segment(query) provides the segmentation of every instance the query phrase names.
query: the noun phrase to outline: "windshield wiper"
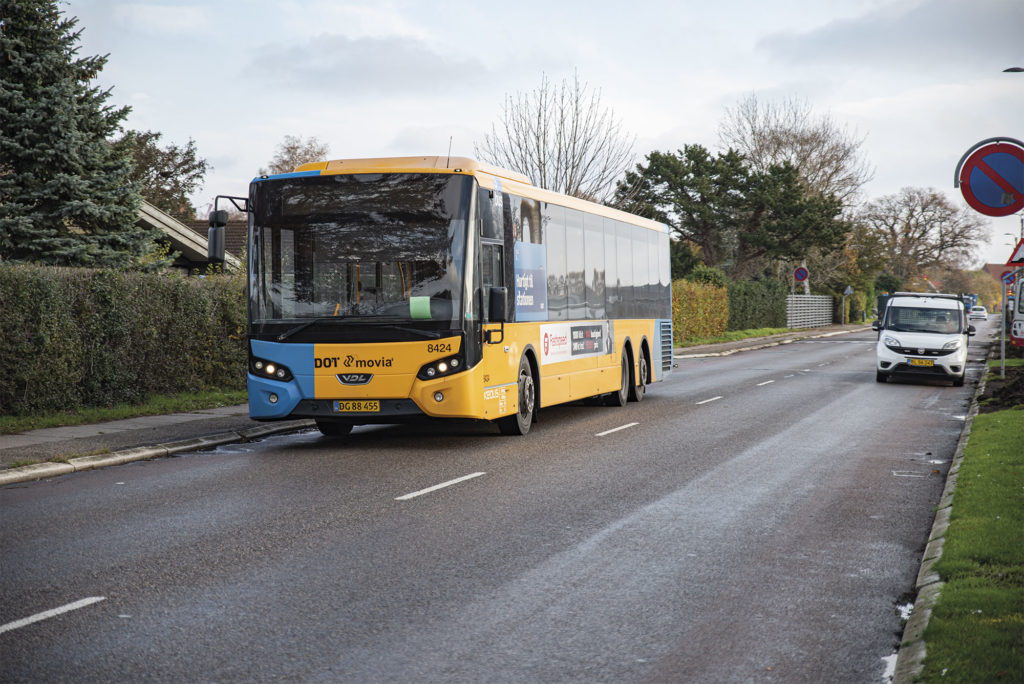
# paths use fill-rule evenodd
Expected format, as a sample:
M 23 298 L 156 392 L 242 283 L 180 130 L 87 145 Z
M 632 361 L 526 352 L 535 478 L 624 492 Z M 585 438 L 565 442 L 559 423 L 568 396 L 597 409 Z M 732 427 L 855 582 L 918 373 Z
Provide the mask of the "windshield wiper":
M 333 317 L 322 317 L 310 319 L 284 332 L 277 336 L 277 341 L 282 341 L 295 334 L 315 324 L 343 320 L 343 317 L 331 316 Z

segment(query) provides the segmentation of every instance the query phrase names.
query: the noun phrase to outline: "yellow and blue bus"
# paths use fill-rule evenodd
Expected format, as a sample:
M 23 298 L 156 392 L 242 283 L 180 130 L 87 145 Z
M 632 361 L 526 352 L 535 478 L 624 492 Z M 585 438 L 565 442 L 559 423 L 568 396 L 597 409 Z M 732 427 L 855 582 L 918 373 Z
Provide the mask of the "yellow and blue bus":
M 312 418 L 325 435 L 347 435 L 354 425 L 403 422 L 432 418 L 466 418 L 494 421 L 504 434 L 527 434 L 540 408 L 593 397 L 615 407 L 643 399 L 648 383 L 663 380 L 673 367 L 669 234 L 665 225 L 607 207 L 534 187 L 525 176 L 463 158 L 413 157 L 327 161 L 302 165 L 295 172 L 254 178 L 243 206 L 248 211 L 249 408 L 255 420 Z M 216 210 L 211 217 L 211 245 L 227 214 Z

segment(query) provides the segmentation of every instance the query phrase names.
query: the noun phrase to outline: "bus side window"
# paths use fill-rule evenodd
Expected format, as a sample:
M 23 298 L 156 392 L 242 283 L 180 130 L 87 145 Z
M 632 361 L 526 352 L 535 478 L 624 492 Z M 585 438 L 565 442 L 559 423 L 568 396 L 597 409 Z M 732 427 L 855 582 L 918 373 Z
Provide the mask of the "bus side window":
M 502 258 L 503 248 L 502 244 L 490 243 L 483 243 L 481 246 L 482 264 L 481 277 L 481 283 L 486 294 L 489 287 L 495 286 L 500 287 L 504 285 L 503 266 L 503 262 Z
M 565 209 L 559 205 L 545 204 L 542 231 L 545 239 L 544 243 L 546 252 L 547 276 L 548 320 L 567 320 L 567 269 Z
M 542 226 L 538 202 L 527 199 L 521 199 L 521 206 L 520 216 L 521 224 L 521 240 L 533 244 L 543 244 L 542 237 Z
M 492 198 L 493 191 L 481 187 L 478 192 L 478 211 L 480 231 L 480 237 L 488 239 L 502 239 L 502 234 L 501 220 L 502 210 L 501 205 Z

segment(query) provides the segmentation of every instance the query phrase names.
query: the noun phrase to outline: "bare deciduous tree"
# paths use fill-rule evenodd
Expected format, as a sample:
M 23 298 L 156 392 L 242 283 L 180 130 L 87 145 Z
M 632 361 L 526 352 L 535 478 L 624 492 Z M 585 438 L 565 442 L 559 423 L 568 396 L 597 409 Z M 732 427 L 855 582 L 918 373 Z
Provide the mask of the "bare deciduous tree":
M 847 208 L 852 205 L 864 184 L 872 178 L 873 171 L 863 158 L 861 148 L 864 140 L 840 126 L 829 116 L 814 116 L 807 102 L 791 98 L 776 102 L 761 103 L 753 93 L 732 109 L 728 109 L 718 131 L 720 143 L 741 152 L 754 168 L 762 171 L 771 165 L 787 161 L 795 167 L 810 190 L 825 195 L 835 195 Z
M 962 267 L 969 261 L 976 246 L 984 237 L 985 219 L 965 208 L 957 208 L 938 190 L 907 187 L 893 195 L 884 196 L 869 203 L 859 213 L 859 241 L 865 249 L 873 250 L 880 257 L 886 272 L 903 279 L 919 274 L 923 270 L 939 267 L 953 269 Z
M 298 136 L 286 135 L 283 140 L 277 147 L 268 168 L 260 168 L 259 175 L 268 175 L 291 172 L 299 165 L 310 162 L 323 161 L 329 152 L 329 145 L 320 141 L 314 135 L 305 140 Z
M 621 123 L 610 109 L 602 106 L 599 90 L 591 90 L 574 74 L 571 80 L 565 79 L 557 88 L 543 75 L 540 86 L 535 91 L 506 96 L 500 122 L 492 127 L 492 133 L 474 147 L 476 156 L 484 161 L 528 175 L 533 184 L 547 189 L 595 201 L 607 201 L 614 192 L 616 182 L 632 164 L 634 139 L 623 132 Z

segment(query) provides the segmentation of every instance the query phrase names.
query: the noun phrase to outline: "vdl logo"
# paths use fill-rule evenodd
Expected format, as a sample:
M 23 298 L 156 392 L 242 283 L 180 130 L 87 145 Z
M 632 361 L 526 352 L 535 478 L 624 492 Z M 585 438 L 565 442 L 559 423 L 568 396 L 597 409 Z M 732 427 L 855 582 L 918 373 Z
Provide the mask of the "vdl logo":
M 337 374 L 336 377 L 342 384 L 349 385 L 363 385 L 368 383 L 373 378 L 372 374 L 354 373 L 347 374 Z

